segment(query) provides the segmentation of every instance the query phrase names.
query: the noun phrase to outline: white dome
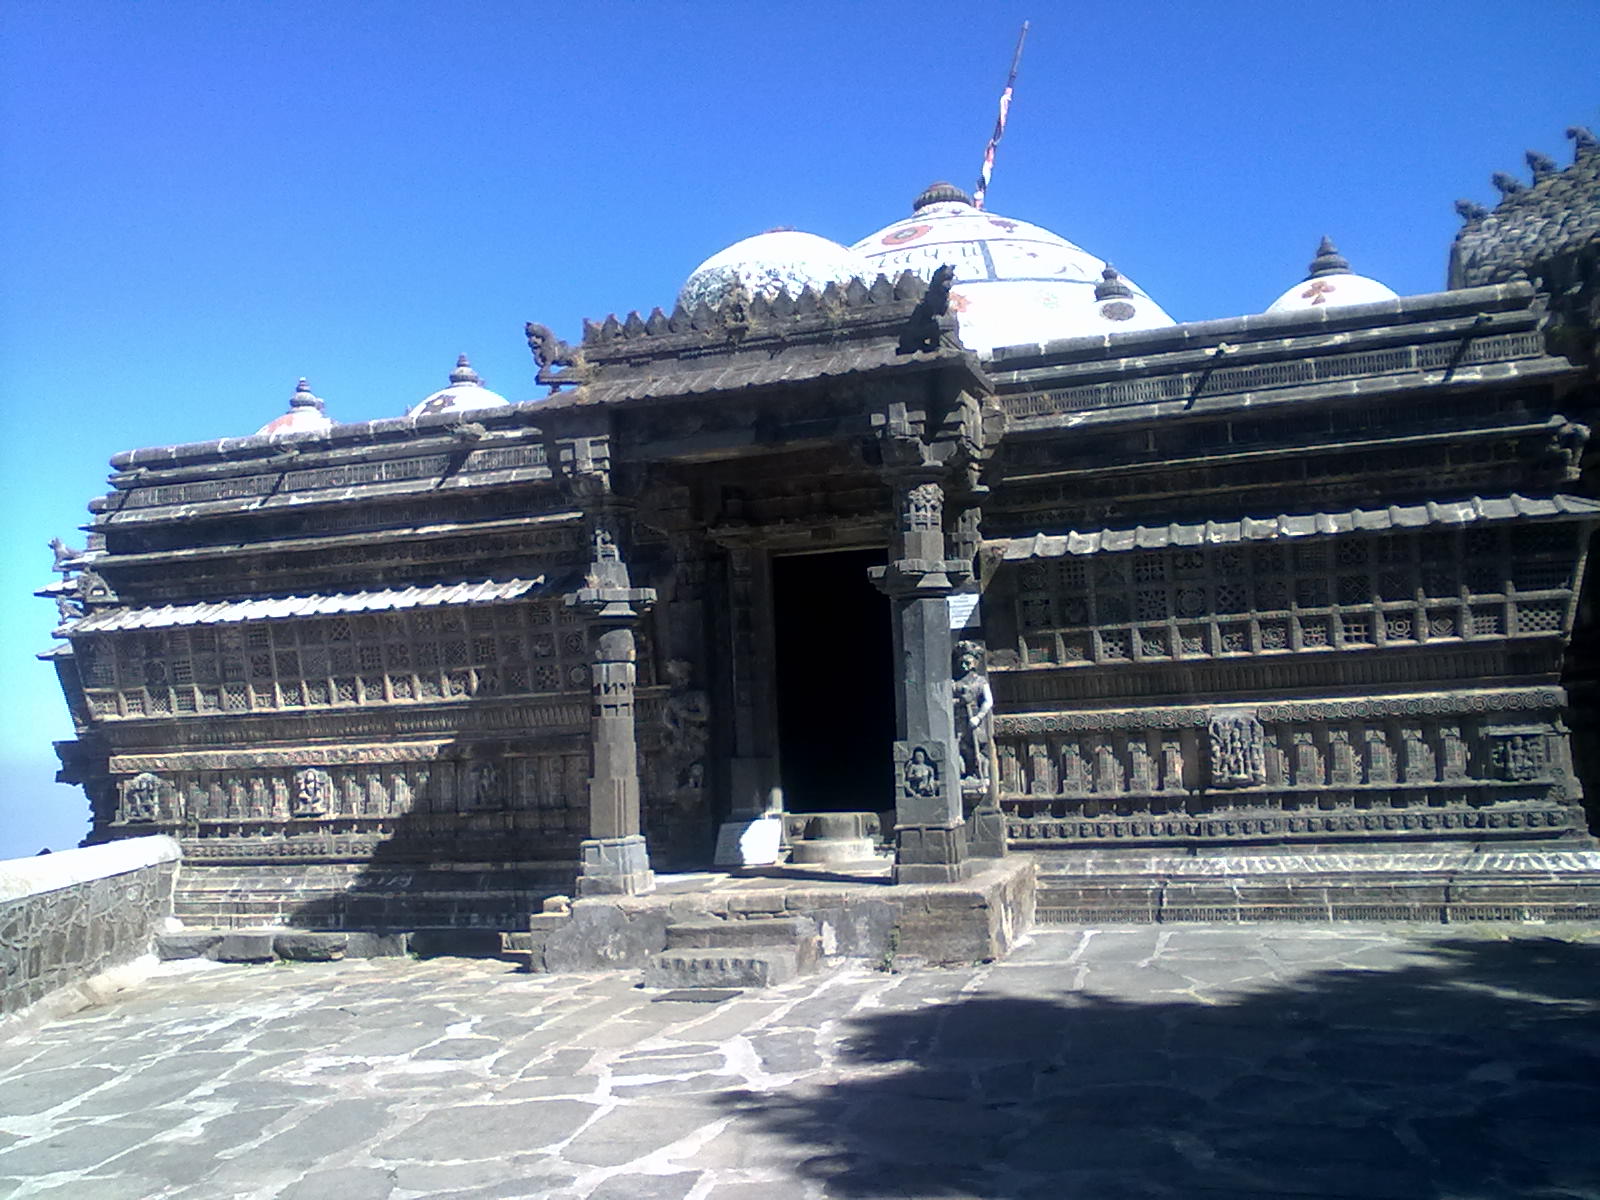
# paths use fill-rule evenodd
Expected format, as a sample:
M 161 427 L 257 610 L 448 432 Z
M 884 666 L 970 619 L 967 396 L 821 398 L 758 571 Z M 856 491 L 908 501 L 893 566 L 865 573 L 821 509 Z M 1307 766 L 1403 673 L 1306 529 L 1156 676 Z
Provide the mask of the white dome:
M 1317 307 L 1361 304 L 1397 299 L 1399 294 L 1374 279 L 1351 272 L 1348 261 L 1342 257 L 1329 238 L 1323 237 L 1306 278 L 1288 289 L 1265 310 L 1268 314 L 1306 310 Z
M 856 277 L 871 277 L 875 272 L 848 248 L 817 235 L 793 230 L 774 230 L 741 240 L 705 260 L 691 274 L 678 295 L 679 302 L 688 310 L 702 303 L 714 308 L 740 284 L 752 296 L 760 294 L 771 300 L 783 290 L 796 297 L 808 286 L 819 292 L 830 283 L 844 283 Z
M 433 393 L 407 411 L 406 415 L 413 418 L 447 412 L 460 412 L 508 405 L 509 401 L 501 395 L 486 388 L 463 353 L 450 374 L 450 386 Z
M 1040 343 L 1061 338 L 1171 326 L 1174 321 L 1132 281 L 1115 277 L 1119 287 L 1113 296 L 1095 295 L 1107 282 L 1107 263 L 1040 226 L 976 209 L 964 192 L 948 184 L 934 184 L 916 200 L 912 217 L 875 232 L 851 248 L 870 264 L 871 274 L 897 275 L 906 269 L 928 279 L 941 264 L 951 264 L 956 273 L 950 301 L 964 345 L 983 354 L 1002 346 Z
M 290 400 L 290 406 L 287 412 L 273 419 L 257 431 L 256 436 L 275 436 L 311 432 L 321 432 L 333 427 L 333 422 L 326 416 L 324 401 L 313 394 L 305 378 L 301 378 Z

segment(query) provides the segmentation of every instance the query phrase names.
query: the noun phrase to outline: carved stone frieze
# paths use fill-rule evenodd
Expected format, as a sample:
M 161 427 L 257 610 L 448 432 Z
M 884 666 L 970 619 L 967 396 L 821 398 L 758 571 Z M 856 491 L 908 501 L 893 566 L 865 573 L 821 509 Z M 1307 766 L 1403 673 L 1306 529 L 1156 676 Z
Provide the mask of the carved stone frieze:
M 1329 700 L 1284 701 L 1261 704 L 1254 709 L 1262 722 L 1335 721 L 1362 718 L 1449 714 L 1464 715 L 1505 711 L 1558 710 L 1566 704 L 1565 690 L 1557 687 L 1526 688 L 1478 691 L 1450 691 L 1420 695 L 1341 698 Z M 998 736 L 1115 729 L 1196 727 L 1207 724 L 1210 710 L 1203 706 L 1038 713 L 996 713 L 995 725 Z
M 1069 845 L 1117 840 L 1128 842 L 1199 841 L 1226 842 L 1247 839 L 1323 840 L 1328 838 L 1421 835 L 1548 835 L 1581 832 L 1585 826 L 1580 808 L 1538 804 L 1490 810 L 1459 805 L 1383 811 L 1346 808 L 1330 812 L 1285 813 L 1265 811 L 1206 816 L 1190 815 L 1160 815 L 1066 818 L 1009 816 L 1006 835 L 1017 848 L 1051 844 Z

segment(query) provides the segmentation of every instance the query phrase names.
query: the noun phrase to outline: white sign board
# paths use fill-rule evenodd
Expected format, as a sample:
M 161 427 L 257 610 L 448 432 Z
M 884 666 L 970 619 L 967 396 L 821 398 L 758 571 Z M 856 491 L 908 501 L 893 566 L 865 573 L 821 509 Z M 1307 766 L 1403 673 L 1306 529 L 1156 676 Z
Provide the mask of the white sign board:
M 714 860 L 715 866 L 747 866 L 770 865 L 777 863 L 781 848 L 782 818 L 774 815 L 747 821 L 732 821 L 724 823 L 719 831 Z
M 949 629 L 954 630 L 979 629 L 982 625 L 977 613 L 979 593 L 975 592 L 951 594 L 947 599 L 949 611 Z

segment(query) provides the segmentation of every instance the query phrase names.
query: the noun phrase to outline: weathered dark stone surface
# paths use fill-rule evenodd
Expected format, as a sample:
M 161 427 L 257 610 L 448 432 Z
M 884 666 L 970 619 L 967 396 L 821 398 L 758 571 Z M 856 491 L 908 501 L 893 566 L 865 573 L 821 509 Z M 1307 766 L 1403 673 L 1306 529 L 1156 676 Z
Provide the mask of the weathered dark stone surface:
M 1437 1200 L 1463 1195 L 1532 1200 L 1600 1194 L 1591 1131 L 1600 1103 L 1600 1067 L 1591 1033 L 1600 1014 L 1600 937 L 1588 926 L 1429 928 L 1351 924 L 1140 927 L 1043 931 L 1001 963 L 898 974 L 855 966 L 711 1005 L 658 1002 L 624 971 L 584 976 L 525 975 L 495 961 L 376 959 L 263 967 L 179 964 L 108 1006 L 0 1043 L 0 1181 L 19 1200 L 51 1196 L 274 1196 L 685 1197 L 690 1189 L 723 1200 L 904 1195 L 1039 1200 L 1071 1194 L 1132 1198 L 1301 1196 Z M 385 1023 L 417 1035 L 385 1044 L 373 1039 Z
M 546 936 L 541 949 L 534 950 L 533 969 L 556 973 L 642 966 L 648 957 L 665 947 L 669 915 L 664 908 L 625 908 L 602 900 L 580 900 L 573 905 L 571 917 Z M 542 933 L 546 919 L 536 916 L 534 923 L 536 943 Z

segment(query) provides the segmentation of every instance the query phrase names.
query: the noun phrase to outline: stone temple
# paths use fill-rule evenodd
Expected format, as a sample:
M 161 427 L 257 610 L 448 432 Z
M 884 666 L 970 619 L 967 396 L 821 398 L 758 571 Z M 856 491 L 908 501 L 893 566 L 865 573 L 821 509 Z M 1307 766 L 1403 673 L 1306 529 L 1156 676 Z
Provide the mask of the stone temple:
M 645 894 L 659 872 L 890 854 L 896 884 L 958 884 L 989 859 L 1022 854 L 1053 870 L 1059 910 L 1119 912 L 1111 885 L 1185 861 L 1287 863 L 1336 883 L 1430 855 L 1499 860 L 1519 902 L 1550 891 L 1549 863 L 1592 848 L 1583 797 L 1596 791 L 1597 615 L 1583 567 L 1600 511 L 1586 443 L 1600 396 L 1600 148 L 1584 130 L 1570 166 L 1531 154 L 1532 183 L 1508 180 L 1493 211 L 1463 201 L 1445 291 L 1405 298 L 1357 272 L 1325 238 L 1305 275 L 1257 314 L 1178 325 L 1135 282 L 1047 228 L 985 211 L 944 183 L 853 246 L 783 230 L 740 241 L 691 273 L 674 308 L 587 323 L 578 342 L 528 324 L 542 398 L 509 402 L 461 359 L 444 386 L 392 419 L 339 424 L 303 380 L 285 412 L 250 436 L 119 453 L 80 550 L 56 542 L 58 647 L 50 652 L 77 727 L 60 774 L 89 795 L 93 843 L 159 831 L 182 843 L 178 914 L 197 924 L 277 923 L 315 928 L 522 927 L 543 896 Z

